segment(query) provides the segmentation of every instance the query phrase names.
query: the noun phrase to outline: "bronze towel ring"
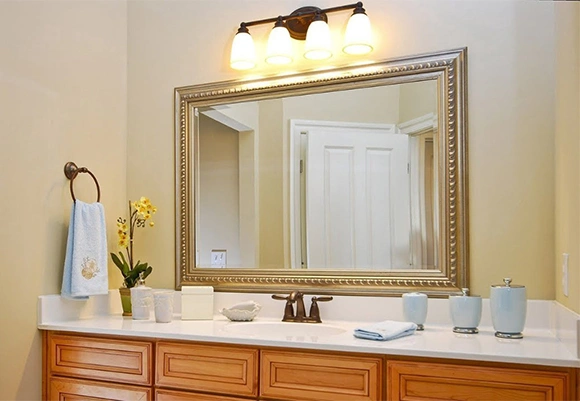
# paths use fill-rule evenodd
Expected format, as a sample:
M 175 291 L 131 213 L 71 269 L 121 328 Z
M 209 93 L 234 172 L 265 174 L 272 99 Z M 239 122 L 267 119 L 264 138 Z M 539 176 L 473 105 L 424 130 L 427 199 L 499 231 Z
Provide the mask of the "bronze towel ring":
M 85 167 L 79 167 L 73 162 L 67 162 L 64 167 L 64 173 L 66 177 L 70 180 L 70 191 L 73 201 L 76 201 L 75 194 L 74 196 L 73 182 L 79 173 L 88 173 L 93 179 L 96 185 L 97 191 L 97 202 L 101 201 L 100 200 L 100 187 L 98 182 L 94 174 L 89 170 Z

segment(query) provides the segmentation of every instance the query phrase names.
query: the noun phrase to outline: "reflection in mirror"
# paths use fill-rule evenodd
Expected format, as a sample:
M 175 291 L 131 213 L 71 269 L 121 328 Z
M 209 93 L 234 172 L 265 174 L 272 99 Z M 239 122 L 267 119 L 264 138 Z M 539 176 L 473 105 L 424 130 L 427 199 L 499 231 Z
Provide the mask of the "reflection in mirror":
M 397 269 L 437 269 L 435 244 L 438 223 L 435 191 L 436 185 L 437 97 L 436 80 L 418 82 L 205 107 L 198 109 L 195 134 L 198 188 L 196 230 L 196 267 L 390 270 Z
M 440 297 L 458 292 L 468 285 L 468 253 L 466 117 L 466 48 L 363 65 L 244 81 L 231 81 L 184 87 L 175 89 L 176 165 L 176 285 L 212 285 L 216 291 L 286 292 L 294 289 L 319 294 L 394 295 L 416 290 Z

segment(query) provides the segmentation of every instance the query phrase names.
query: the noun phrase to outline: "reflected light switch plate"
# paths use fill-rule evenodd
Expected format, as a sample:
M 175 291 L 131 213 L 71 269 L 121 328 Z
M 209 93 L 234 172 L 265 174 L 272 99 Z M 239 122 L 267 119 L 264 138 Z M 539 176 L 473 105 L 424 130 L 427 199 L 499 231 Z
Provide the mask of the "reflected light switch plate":
M 227 251 L 225 250 L 212 250 L 211 253 L 211 267 L 220 268 L 225 268 L 227 264 Z
M 562 256 L 563 256 L 562 269 L 562 287 L 563 295 L 567 297 L 568 297 L 568 266 L 569 254 L 567 253 L 563 253 Z

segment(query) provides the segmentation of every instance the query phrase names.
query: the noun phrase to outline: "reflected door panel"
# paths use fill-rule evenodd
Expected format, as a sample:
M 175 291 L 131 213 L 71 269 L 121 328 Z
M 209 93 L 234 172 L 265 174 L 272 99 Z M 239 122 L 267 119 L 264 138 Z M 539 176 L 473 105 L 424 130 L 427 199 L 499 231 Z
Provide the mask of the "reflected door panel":
M 338 127 L 310 127 L 307 132 L 305 204 L 306 208 L 306 256 L 305 267 L 312 269 L 402 269 L 408 267 L 410 255 L 410 230 L 408 152 L 408 136 L 395 134 L 392 126 L 387 128 Z

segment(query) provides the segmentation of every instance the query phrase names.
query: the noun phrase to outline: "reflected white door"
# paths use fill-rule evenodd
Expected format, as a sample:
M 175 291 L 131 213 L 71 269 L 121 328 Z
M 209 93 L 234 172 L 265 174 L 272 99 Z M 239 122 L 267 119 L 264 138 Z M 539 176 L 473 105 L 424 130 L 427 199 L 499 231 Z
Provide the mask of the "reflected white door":
M 349 127 L 311 127 L 307 130 L 306 173 L 306 264 L 309 269 L 398 269 L 407 268 L 409 263 L 409 247 L 410 225 L 408 161 L 408 136 L 400 134 L 394 134 L 392 130 Z

